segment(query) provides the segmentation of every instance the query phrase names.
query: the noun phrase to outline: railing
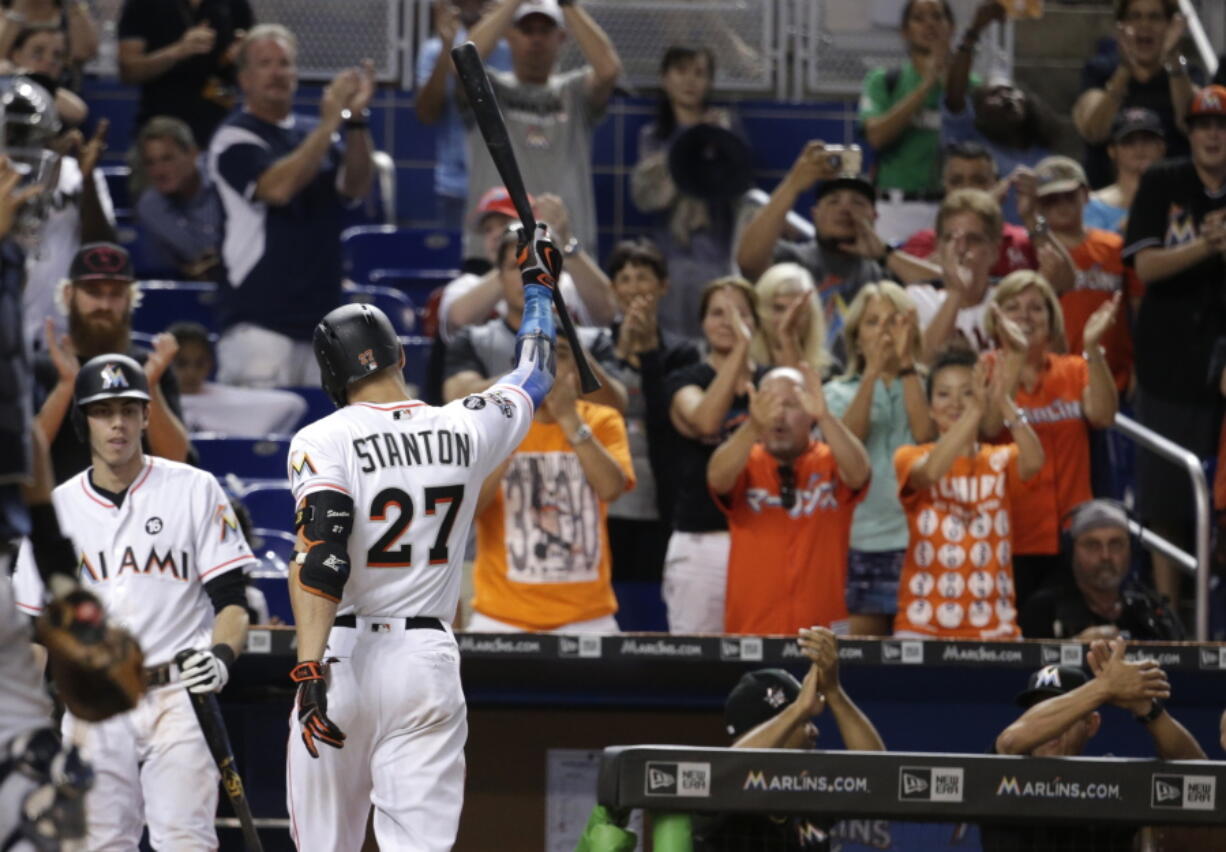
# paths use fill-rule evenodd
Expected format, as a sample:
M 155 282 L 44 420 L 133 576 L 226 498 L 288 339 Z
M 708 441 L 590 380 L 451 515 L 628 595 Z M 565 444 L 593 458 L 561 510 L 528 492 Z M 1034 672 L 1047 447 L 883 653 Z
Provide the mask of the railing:
M 1208 77 L 1212 77 L 1216 73 L 1218 65 L 1217 54 L 1197 12 L 1191 0 L 1179 0 L 1180 10 L 1187 23 L 1187 31 L 1196 46 L 1202 65 Z M 1222 0 L 1210 0 L 1218 5 L 1217 14 L 1221 14 L 1220 4 Z
M 1194 575 L 1196 592 L 1195 609 L 1195 632 L 1197 641 L 1207 641 L 1209 636 L 1210 558 L 1209 550 L 1210 534 L 1210 504 L 1208 484 L 1199 459 L 1195 454 L 1122 414 L 1117 414 L 1113 428 L 1130 438 L 1139 445 L 1185 469 L 1190 478 L 1193 492 L 1195 520 L 1195 555 L 1188 554 L 1161 537 L 1136 525 L 1133 530 L 1139 534 L 1142 544 L 1167 556 L 1187 572 Z

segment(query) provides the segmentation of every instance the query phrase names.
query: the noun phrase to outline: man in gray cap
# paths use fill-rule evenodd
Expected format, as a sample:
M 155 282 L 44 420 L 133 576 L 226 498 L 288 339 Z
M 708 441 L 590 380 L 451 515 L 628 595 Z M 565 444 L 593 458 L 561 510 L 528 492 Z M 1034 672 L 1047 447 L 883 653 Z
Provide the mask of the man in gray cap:
M 1027 688 L 1015 700 L 1026 711 L 999 734 L 989 751 L 996 754 L 1048 757 L 1079 757 L 1102 723 L 1098 708 L 1109 703 L 1127 711 L 1151 734 L 1158 757 L 1165 760 L 1204 760 L 1206 755 L 1189 732 L 1166 711 L 1163 701 L 1171 695 L 1165 672 L 1152 659 L 1126 660 L 1126 641 L 1120 638 L 1094 641 L 1087 658 L 1093 677 L 1089 679 L 1079 667 L 1049 665 L 1030 675 Z M 1132 850 L 1136 827 L 1104 825 L 1051 825 L 1033 822 L 1015 825 L 981 825 L 980 830 L 983 852 L 1067 849 Z
M 1023 635 L 1028 638 L 1076 638 L 1084 641 L 1122 636 L 1133 639 L 1169 641 L 1184 639 L 1185 632 L 1174 610 L 1152 590 L 1129 578 L 1131 559 L 1131 541 L 1126 511 L 1117 502 L 1102 499 L 1084 502 L 1073 511 L 1068 529 L 1071 546 L 1071 575 L 1064 585 L 1045 588 L 1031 597 L 1020 614 L 1019 622 Z

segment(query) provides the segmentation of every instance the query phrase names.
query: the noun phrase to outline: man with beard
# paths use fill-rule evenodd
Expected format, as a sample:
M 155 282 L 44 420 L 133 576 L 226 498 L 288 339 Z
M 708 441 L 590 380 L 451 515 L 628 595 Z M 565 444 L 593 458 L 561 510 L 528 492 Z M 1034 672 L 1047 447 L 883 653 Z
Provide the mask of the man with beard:
M 1177 615 L 1152 591 L 1128 578 L 1131 559 L 1131 541 L 1127 514 L 1122 506 L 1110 500 L 1097 499 L 1083 503 L 1074 510 L 1068 529 L 1071 546 L 1071 575 L 1062 586 L 1044 588 L 1032 596 L 1021 612 L 1019 623 L 1025 638 L 1075 638 L 1085 641 L 1122 635 L 1135 640 L 1176 641 L 1186 637 Z
M 169 367 L 178 348 L 174 337 L 165 333 L 154 338 L 153 351 L 148 353 L 131 347 L 131 316 L 137 293 L 131 258 L 123 247 L 110 243 L 92 243 L 82 246 L 73 259 L 68 279 L 62 283 L 57 298 L 68 317 L 69 335 L 56 340 L 52 320 L 47 320 L 46 339 L 47 351 L 34 360 L 35 404 L 39 407 L 36 424 L 49 444 L 57 484 L 90 466 L 90 452 L 86 440 L 64 422 L 72 404 L 74 384 L 80 363 L 100 354 L 111 352 L 126 353 L 143 364 L 150 387 L 149 425 L 145 439 L 145 452 L 179 462 L 186 461 L 189 447 L 188 436 L 181 419 L 178 386 Z

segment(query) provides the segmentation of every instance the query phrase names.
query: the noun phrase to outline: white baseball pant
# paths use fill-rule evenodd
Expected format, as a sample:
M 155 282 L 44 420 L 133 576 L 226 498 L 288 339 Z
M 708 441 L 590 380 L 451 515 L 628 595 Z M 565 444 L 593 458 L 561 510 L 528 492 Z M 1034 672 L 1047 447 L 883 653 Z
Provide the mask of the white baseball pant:
M 79 743 L 84 757 L 94 766 L 95 784 L 86 796 L 87 845 L 91 852 L 130 852 L 139 846 L 143 827 L 148 824 L 151 846 L 158 850 L 218 850 L 218 842 L 214 823 L 219 793 L 219 774 L 185 689 L 174 685 L 149 690 L 133 710 L 99 723 L 84 722 L 65 712 L 62 726 L 65 740 Z
M 467 738 L 466 704 L 460 680 L 458 647 L 450 630 L 405 629 L 403 619 L 358 616 L 355 628 L 334 627 L 329 638 L 327 658 L 338 658 L 328 666 L 327 715 L 347 737 L 341 750 L 319 743 L 319 759 L 312 759 L 302 741 L 296 706 L 291 714 L 287 767 L 287 792 L 292 836 L 299 850 L 318 852 L 361 849 L 369 810 L 374 805 L 374 830 L 380 848 L 402 852 L 444 852 L 454 845 L 463 801 L 465 769 L 463 749 Z

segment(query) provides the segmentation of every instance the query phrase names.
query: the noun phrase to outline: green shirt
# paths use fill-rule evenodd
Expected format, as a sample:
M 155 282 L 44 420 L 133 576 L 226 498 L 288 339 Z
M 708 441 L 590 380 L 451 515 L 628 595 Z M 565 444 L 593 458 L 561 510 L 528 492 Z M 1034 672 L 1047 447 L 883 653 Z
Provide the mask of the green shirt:
M 900 189 L 906 192 L 933 194 L 941 192 L 941 123 L 940 104 L 944 88 L 938 84 L 929 91 L 922 109 L 913 116 L 911 125 L 886 148 L 877 152 L 876 185 L 881 189 Z M 887 68 L 875 68 L 866 75 L 859 108 L 859 119 L 861 126 L 868 120 L 885 114 L 896 104 L 923 84 L 922 76 L 908 59 L 897 73 L 893 90 L 889 92 Z M 967 89 L 971 91 L 978 82 L 974 74 Z
M 875 552 L 906 549 L 908 541 L 907 521 L 898 497 L 898 486 L 894 464 L 894 453 L 898 447 L 917 443 L 911 431 L 906 409 L 901 379 L 896 379 L 888 385 L 880 378 L 876 383 L 871 404 L 869 433 L 865 445 L 872 465 L 872 478 L 866 499 L 855 509 L 849 546 L 856 550 Z M 826 382 L 823 387 L 830 412 L 842 419 L 860 387 L 861 380 L 858 376 L 850 379 L 838 378 Z

